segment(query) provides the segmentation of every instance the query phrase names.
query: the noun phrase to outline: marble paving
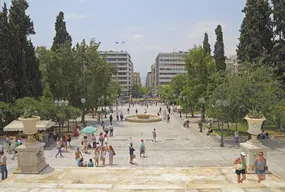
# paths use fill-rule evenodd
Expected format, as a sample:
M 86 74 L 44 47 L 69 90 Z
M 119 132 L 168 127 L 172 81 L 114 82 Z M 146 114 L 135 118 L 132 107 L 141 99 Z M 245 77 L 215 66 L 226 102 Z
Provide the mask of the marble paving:
M 98 190 L 107 191 L 178 191 L 217 192 L 232 192 L 275 191 L 285 191 L 285 181 L 282 180 L 274 175 L 268 175 L 267 179 L 264 183 L 258 184 L 256 182 L 256 176 L 252 174 L 247 176 L 247 180 L 242 184 L 236 184 L 236 178 L 233 172 L 233 168 L 229 167 L 182 168 L 96 168 L 57 168 L 55 169 L 50 167 L 38 175 L 26 175 L 14 174 L 0 184 L 0 191 L 25 191 L 47 191 L 51 190 L 58 191 L 94 191 Z

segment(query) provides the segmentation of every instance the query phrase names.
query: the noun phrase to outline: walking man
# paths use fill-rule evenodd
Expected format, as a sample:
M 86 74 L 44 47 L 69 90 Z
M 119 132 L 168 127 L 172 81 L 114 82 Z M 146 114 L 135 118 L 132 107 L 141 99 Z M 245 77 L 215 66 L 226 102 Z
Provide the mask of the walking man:
M 152 133 L 153 134 L 153 138 L 152 142 L 156 142 L 156 136 L 157 138 L 156 129 L 154 129 Z
M 234 133 L 234 146 L 239 147 L 239 134 L 237 129 Z
M 61 157 L 63 157 L 62 152 L 62 145 L 60 143 L 57 149 L 58 149 L 58 152 L 55 157 L 58 158 L 56 157 L 60 154 Z
M 110 123 L 111 126 L 112 124 L 113 117 L 111 113 L 109 117 Z
M 7 164 L 6 166 L 7 161 L 7 157 L 4 155 L 4 151 L 5 150 L 1 151 L 0 156 L 0 166 L 2 178 L 2 181 L 6 179 L 8 177 Z

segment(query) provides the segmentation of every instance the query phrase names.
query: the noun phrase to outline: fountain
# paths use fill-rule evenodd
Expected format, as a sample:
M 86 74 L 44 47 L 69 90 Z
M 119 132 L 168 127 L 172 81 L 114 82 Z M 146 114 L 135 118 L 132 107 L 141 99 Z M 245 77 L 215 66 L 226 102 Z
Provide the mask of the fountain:
M 126 116 L 126 121 L 138 123 L 145 123 L 158 122 L 162 120 L 159 116 L 148 114 L 138 114 L 136 115 L 131 115 L 127 117 Z

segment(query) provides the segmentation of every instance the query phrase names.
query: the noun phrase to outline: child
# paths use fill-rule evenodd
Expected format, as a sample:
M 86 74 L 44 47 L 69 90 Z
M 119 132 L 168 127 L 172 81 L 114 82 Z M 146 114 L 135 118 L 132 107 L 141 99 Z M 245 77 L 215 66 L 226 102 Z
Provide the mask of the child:
M 90 158 L 88 163 L 87 166 L 90 167 L 94 167 L 94 165 L 91 158 Z

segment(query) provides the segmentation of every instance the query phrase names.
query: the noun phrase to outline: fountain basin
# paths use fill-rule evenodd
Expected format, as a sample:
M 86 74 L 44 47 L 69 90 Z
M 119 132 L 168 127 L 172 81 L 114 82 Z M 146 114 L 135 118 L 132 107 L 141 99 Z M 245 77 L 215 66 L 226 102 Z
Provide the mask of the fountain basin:
M 131 115 L 126 117 L 125 120 L 130 122 L 141 123 L 145 123 L 158 122 L 162 120 L 159 116 L 148 114 L 138 114 L 136 115 Z

